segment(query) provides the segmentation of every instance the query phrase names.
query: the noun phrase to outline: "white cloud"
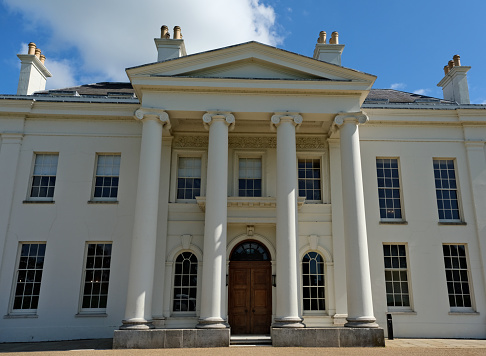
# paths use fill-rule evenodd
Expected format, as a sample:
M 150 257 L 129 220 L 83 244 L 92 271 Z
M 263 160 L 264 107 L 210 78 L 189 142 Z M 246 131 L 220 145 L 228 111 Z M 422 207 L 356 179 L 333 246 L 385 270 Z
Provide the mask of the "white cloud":
M 48 79 L 46 85 L 46 89 L 57 89 L 75 86 L 76 82 L 74 74 L 74 70 L 69 61 L 65 59 L 64 60 L 58 61 L 52 60 L 48 62 L 46 60 L 46 65 L 51 73 L 52 77 Z
M 486 105 L 486 100 L 485 100 L 481 102 L 482 105 Z
M 51 33 L 50 37 L 26 39 L 42 43 L 42 50 L 47 58 L 46 65 L 51 70 L 50 63 L 57 61 L 59 73 L 64 73 L 68 83 L 73 74 L 68 68 L 76 70 L 75 78 L 86 76 L 106 80 L 127 81 L 124 68 L 156 61 L 157 55 L 153 39 L 160 36 L 160 26 L 166 24 L 170 29 L 177 24 L 181 27 L 188 53 L 195 53 L 216 48 L 253 40 L 273 45 L 280 43 L 281 39 L 276 32 L 274 9 L 256 0 L 208 0 L 204 1 L 192 0 L 167 1 L 153 0 L 103 0 L 64 1 L 52 0 L 4 0 L 11 9 L 20 11 L 28 21 L 25 25 L 32 29 L 43 29 L 42 33 Z M 63 60 L 71 57 L 70 68 Z M 64 65 L 64 72 L 60 69 Z
M 428 95 L 428 94 L 430 91 L 430 89 L 418 89 L 412 92 L 415 94 L 422 95 Z
M 398 90 L 402 90 L 405 89 L 406 85 L 405 83 L 393 83 L 392 85 L 391 83 L 390 89 Z

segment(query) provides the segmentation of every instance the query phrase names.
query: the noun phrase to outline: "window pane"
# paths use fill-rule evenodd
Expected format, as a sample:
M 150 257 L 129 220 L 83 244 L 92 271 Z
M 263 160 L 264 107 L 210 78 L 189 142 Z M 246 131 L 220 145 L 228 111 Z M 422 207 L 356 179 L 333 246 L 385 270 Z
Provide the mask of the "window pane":
M 45 254 L 45 243 L 25 243 L 20 246 L 20 253 L 18 265 L 14 299 L 13 305 L 13 309 L 37 309 L 38 303 L 38 298 L 40 291 L 41 280 Z
M 82 309 L 105 309 L 107 304 L 107 300 L 109 284 L 112 244 L 110 243 L 90 243 L 87 247 L 86 259 L 84 275 L 84 286 L 82 298 Z
M 406 245 L 387 244 L 383 246 L 385 273 L 385 281 L 387 297 L 387 305 L 390 307 L 410 307 L 410 303 L 408 283 L 408 278 L 406 258 Z
M 325 310 L 325 290 L 324 261 L 320 254 L 313 252 L 309 252 L 303 257 L 302 262 L 303 297 L 303 302 L 304 310 L 322 311 Z
M 119 182 L 120 162 L 121 160 L 120 155 L 115 155 L 99 154 L 97 160 L 97 164 L 95 180 L 94 179 L 95 184 L 93 194 L 94 198 L 115 199 L 117 198 L 118 186 Z
M 52 198 L 54 193 L 55 182 L 55 178 L 57 171 L 58 154 L 36 154 L 32 178 L 30 197 L 33 198 Z
M 380 209 L 380 218 L 385 219 L 402 219 L 401 208 L 400 189 L 398 165 L 398 159 L 383 158 L 379 159 L 377 157 L 376 162 L 378 185 L 378 193 Z M 384 179 L 382 177 L 391 177 Z
M 197 280 L 197 257 L 190 252 L 182 252 L 176 259 L 175 266 L 173 301 L 173 312 L 182 312 L 187 311 L 194 312 L 196 308 Z
M 195 199 L 195 197 L 200 195 L 201 175 L 201 157 L 179 157 L 178 166 L 177 195 L 177 199 Z
M 438 159 L 434 159 L 433 164 L 435 180 L 437 201 L 439 220 L 460 220 L 459 205 L 457 195 L 457 185 L 455 175 L 454 160 Z
M 466 255 L 466 245 L 454 245 L 443 245 L 444 263 L 449 297 L 450 307 L 472 307 L 471 303 L 470 288 L 468 280 L 468 271 Z
M 320 163 L 320 159 L 298 159 L 299 173 L 298 179 L 299 185 L 299 196 L 302 196 L 311 201 L 319 201 L 322 199 L 321 190 L 321 180 Z

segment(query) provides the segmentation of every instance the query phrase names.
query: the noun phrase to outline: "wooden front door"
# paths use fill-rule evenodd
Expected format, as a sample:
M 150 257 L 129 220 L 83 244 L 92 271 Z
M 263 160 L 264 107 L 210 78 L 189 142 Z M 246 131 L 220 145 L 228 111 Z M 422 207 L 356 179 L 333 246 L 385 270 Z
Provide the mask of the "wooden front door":
M 271 279 L 271 265 L 270 261 L 231 261 L 229 268 L 229 322 L 232 334 L 269 334 L 270 332 L 272 309 L 272 299 L 271 294 L 272 290 Z

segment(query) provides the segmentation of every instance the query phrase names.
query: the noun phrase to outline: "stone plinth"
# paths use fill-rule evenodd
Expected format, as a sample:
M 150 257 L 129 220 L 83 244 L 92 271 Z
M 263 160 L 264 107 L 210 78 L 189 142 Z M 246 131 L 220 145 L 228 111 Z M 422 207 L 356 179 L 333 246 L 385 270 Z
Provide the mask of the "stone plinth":
M 229 347 L 230 341 L 230 328 L 226 329 L 160 329 L 138 330 L 115 330 L 113 341 L 113 349 L 146 349 L 169 348 L 195 348 L 218 347 Z
M 385 347 L 384 332 L 382 328 L 360 328 L 338 327 L 332 327 L 328 328 L 272 328 L 272 345 L 275 347 Z

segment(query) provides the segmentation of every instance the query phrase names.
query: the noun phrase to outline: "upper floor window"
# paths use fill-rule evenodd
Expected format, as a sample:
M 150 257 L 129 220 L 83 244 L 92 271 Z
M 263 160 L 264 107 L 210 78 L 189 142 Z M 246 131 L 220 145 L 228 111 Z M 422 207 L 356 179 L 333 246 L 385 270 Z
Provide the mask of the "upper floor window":
M 299 196 L 304 197 L 308 200 L 313 201 L 318 201 L 322 200 L 321 177 L 321 166 L 319 158 L 315 159 L 310 159 L 307 158 L 303 159 L 298 159 L 298 180 Z
M 121 156 L 118 154 L 97 154 L 97 162 L 94 186 L 93 197 L 99 199 L 115 200 L 117 198 L 119 181 L 120 165 Z
M 58 161 L 58 154 L 35 154 L 35 159 L 32 176 L 31 184 L 30 199 L 35 200 L 52 200 L 54 195 L 54 190 L 56 181 L 56 177 Z
M 458 198 L 458 192 L 455 169 L 455 163 L 453 159 L 434 159 L 433 164 L 435 180 L 437 202 L 438 210 L 439 220 L 446 220 L 461 221 Z
M 245 158 L 239 157 L 239 166 L 238 195 L 241 197 L 262 197 L 262 158 Z
M 469 282 L 467 256 L 465 244 L 443 244 L 443 251 L 449 301 L 451 309 L 464 308 L 472 308 L 471 292 Z
M 112 243 L 89 243 L 87 244 L 85 268 L 83 275 L 84 279 L 83 284 L 84 285 L 82 294 L 81 311 L 86 312 L 97 312 L 104 311 L 107 305 L 108 291 L 110 275 L 110 270 L 112 246 Z
M 12 311 L 16 313 L 34 313 L 38 306 L 43 269 L 46 246 L 45 242 L 39 242 L 35 243 L 22 243 L 20 246 L 20 252 L 18 258 L 18 268 L 16 272 L 15 288 L 13 296 Z
M 303 298 L 303 309 L 306 311 L 325 311 L 325 288 L 324 261 L 321 255 L 315 252 L 309 252 L 302 258 Z
M 196 256 L 191 252 L 183 252 L 176 258 L 175 266 L 173 300 L 173 312 L 192 312 L 196 311 L 197 280 L 198 261 Z
M 384 220 L 392 219 L 393 220 L 400 220 L 403 218 L 402 213 L 401 202 L 400 185 L 399 172 L 398 159 L 392 158 L 377 158 L 376 161 L 377 175 L 380 218 Z
M 398 307 L 410 309 L 410 296 L 408 278 L 406 245 L 402 244 L 384 244 L 383 247 L 384 259 L 387 306 L 391 309 L 395 309 Z
M 195 199 L 196 196 L 200 196 L 201 192 L 201 157 L 179 157 L 178 162 L 177 190 L 177 199 L 181 200 L 188 199 Z

